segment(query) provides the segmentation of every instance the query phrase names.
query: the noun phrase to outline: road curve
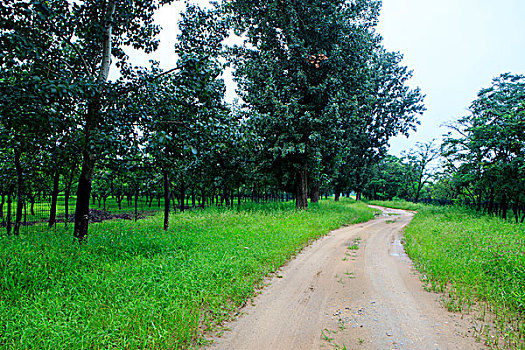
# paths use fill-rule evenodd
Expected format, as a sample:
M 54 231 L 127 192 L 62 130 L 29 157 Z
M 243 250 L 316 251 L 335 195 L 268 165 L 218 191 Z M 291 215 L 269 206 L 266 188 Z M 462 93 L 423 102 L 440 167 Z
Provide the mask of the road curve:
M 269 286 L 246 307 L 238 319 L 225 326 L 230 329 L 221 336 L 213 338 L 209 349 L 221 350 L 336 349 L 486 349 L 471 336 L 473 323 L 457 314 L 450 313 L 441 305 L 439 295 L 425 291 L 409 259 L 405 254 L 401 242 L 403 228 L 412 220 L 413 214 L 406 211 L 380 208 L 383 214 L 368 222 L 341 228 L 320 239 L 305 249 L 270 281 Z

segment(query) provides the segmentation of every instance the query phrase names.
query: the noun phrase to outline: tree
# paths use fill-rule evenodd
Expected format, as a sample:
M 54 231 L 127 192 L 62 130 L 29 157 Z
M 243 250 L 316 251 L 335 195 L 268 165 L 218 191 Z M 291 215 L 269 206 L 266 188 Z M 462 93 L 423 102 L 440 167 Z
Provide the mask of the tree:
M 280 174 L 281 188 L 294 191 L 298 208 L 307 208 L 308 180 L 315 184 L 321 180 L 323 151 L 329 148 L 337 148 L 336 140 L 339 133 L 339 114 L 334 114 L 333 98 L 342 82 L 342 78 L 339 74 L 341 61 L 359 57 L 368 46 L 365 42 L 377 19 L 379 8 L 379 1 L 359 1 L 351 3 L 341 0 L 328 2 L 319 0 L 297 1 L 290 0 L 260 1 L 237 0 L 230 2 L 229 7 L 233 15 L 232 19 L 238 31 L 245 31 L 246 45 L 234 49 L 234 60 L 241 96 L 248 106 L 255 111 L 251 122 L 263 143 L 265 165 Z
M 356 199 L 360 201 L 362 192 L 372 176 L 372 170 L 386 155 L 389 140 L 398 133 L 408 137 L 408 132 L 415 129 L 418 122 L 417 118 L 425 109 L 423 103 L 423 96 L 418 89 L 409 89 L 406 85 L 412 74 L 405 66 L 400 65 L 402 55 L 385 51 L 377 42 L 373 41 L 373 44 L 362 62 L 358 75 L 350 76 L 345 80 L 354 82 L 341 94 L 341 110 L 344 116 L 342 125 L 343 135 L 341 146 L 343 160 L 335 186 L 336 195 L 343 190 L 356 192 Z
M 435 172 L 430 164 L 440 156 L 439 148 L 434 144 L 434 140 L 424 143 L 417 143 L 414 149 L 410 150 L 403 158 L 403 161 L 406 168 L 404 175 L 405 175 L 405 192 L 413 202 L 418 202 L 423 186 L 431 180 Z
M 485 202 L 489 212 L 496 212 L 496 205 L 501 216 L 507 219 L 507 212 L 511 204 L 514 214 L 515 220 L 518 221 L 521 204 L 525 199 L 523 195 L 525 187 L 524 179 L 525 161 L 525 76 L 506 73 L 493 79 L 491 87 L 480 90 L 477 99 L 470 105 L 470 114 L 460 119 L 451 126 L 455 133 L 449 133 L 444 142 L 443 152 L 447 159 L 447 165 L 450 172 L 454 174 L 454 179 L 458 189 L 463 191 L 476 205 L 479 210 Z

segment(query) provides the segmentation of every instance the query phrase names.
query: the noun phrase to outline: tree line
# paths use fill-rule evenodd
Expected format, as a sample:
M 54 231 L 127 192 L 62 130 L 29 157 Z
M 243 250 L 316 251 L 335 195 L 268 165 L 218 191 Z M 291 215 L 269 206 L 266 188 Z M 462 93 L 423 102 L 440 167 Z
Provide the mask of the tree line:
M 13 233 L 19 233 L 23 205 L 46 187 L 52 195 L 50 225 L 56 220 L 57 196 L 62 193 L 67 201 L 75 196 L 74 235 L 81 242 L 88 232 L 90 202 L 96 197 L 131 198 L 140 189 L 160 188 L 165 210 L 164 229 L 168 228 L 170 206 L 191 194 L 193 202 L 207 203 L 211 197 L 228 205 L 248 192 L 277 196 L 288 193 L 294 197 L 298 208 L 307 208 L 309 196 L 314 203 L 324 193 L 356 192 L 359 199 L 368 184 L 370 170 L 384 160 L 390 138 L 414 130 L 424 109 L 423 96 L 419 90 L 407 87 L 412 73 L 401 63 L 401 54 L 385 50 L 376 29 L 382 1 L 369 0 L 337 1 L 306 0 L 237 0 L 218 2 L 206 9 L 188 2 L 179 24 L 180 30 L 173 53 L 174 68 L 163 71 L 155 61 L 148 67 L 136 67 L 131 64 L 125 50 L 128 46 L 149 53 L 157 49 L 159 28 L 153 21 L 154 12 L 173 0 L 91 0 L 79 1 L 57 0 L 4 0 L 0 6 L 0 170 L 2 203 L 17 201 Z M 240 101 L 229 105 L 224 99 L 225 85 L 221 76 L 227 64 L 233 66 Z M 232 32 L 245 39 L 242 45 L 227 47 L 223 43 Z M 119 71 L 119 79 L 108 79 L 111 68 Z M 119 184 L 127 186 L 127 193 L 118 192 Z
M 431 201 L 443 204 L 452 204 L 456 203 L 470 206 L 478 211 L 519 222 L 525 222 L 525 75 L 505 73 L 494 78 L 490 86 L 479 91 L 477 97 L 470 105 L 468 114 L 448 124 L 449 131 L 439 143 L 435 141 L 417 144 L 415 148 L 399 157 L 389 156 L 384 158 L 369 171 L 366 192 L 367 197 L 374 199 L 389 199 L 400 198 L 412 201 Z

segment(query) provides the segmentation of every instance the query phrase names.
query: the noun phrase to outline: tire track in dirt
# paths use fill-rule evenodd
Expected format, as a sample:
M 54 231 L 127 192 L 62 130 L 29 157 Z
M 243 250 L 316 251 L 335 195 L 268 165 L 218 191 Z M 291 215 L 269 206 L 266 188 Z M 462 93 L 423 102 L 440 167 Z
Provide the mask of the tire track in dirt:
M 320 239 L 302 251 L 295 259 L 288 263 L 253 302 L 242 310 L 243 314 L 236 320 L 226 325 L 231 330 L 224 333 L 222 337 L 211 339 L 215 342 L 208 348 L 217 350 L 338 349 L 449 349 L 484 349 L 484 346 L 468 336 L 472 331 L 473 323 L 460 315 L 449 313 L 439 302 L 439 294 L 425 292 L 410 261 L 404 252 L 401 242 L 403 228 L 412 220 L 413 214 L 405 211 L 381 208 L 383 214 L 368 222 L 341 228 Z M 357 242 L 359 249 L 348 249 Z

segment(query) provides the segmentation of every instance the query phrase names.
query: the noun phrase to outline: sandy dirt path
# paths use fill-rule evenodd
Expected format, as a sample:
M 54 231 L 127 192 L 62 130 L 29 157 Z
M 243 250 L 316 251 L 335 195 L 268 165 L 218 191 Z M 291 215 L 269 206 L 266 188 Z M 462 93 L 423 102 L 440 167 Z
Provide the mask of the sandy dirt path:
M 401 242 L 403 228 L 411 221 L 413 214 L 401 210 L 383 209 L 383 214 L 371 221 L 338 229 L 308 247 L 277 274 L 270 282 L 269 286 L 246 307 L 238 319 L 226 325 L 229 329 L 208 348 L 217 350 L 338 349 L 485 349 L 470 335 L 474 324 L 460 315 L 450 313 L 441 305 L 439 295 L 425 291 L 410 261 L 404 252 Z M 357 243 L 358 249 L 348 249 Z

